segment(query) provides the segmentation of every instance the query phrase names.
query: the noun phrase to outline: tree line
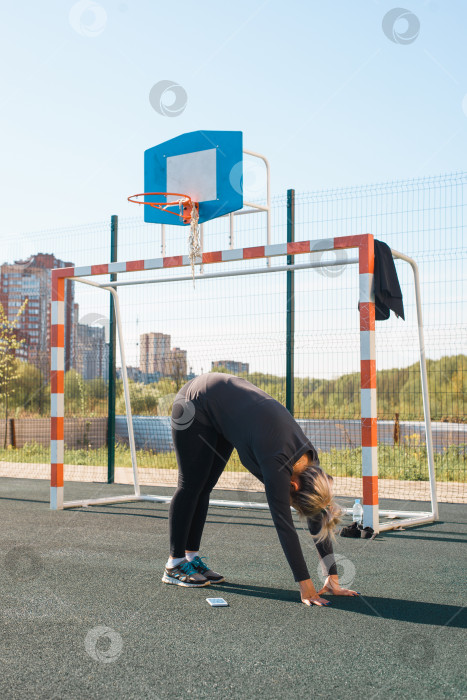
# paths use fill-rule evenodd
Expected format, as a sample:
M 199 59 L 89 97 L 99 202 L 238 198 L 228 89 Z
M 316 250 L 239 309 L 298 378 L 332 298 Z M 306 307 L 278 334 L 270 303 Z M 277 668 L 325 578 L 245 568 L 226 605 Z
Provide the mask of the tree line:
M 356 372 L 334 379 L 294 378 L 295 417 L 315 419 L 360 419 L 360 374 Z M 467 422 L 467 355 L 445 356 L 438 360 L 427 360 L 427 368 L 432 420 L 438 421 Z M 378 418 L 392 420 L 397 412 L 400 420 L 423 420 L 423 407 L 419 365 L 377 371 Z M 49 416 L 50 392 L 49 378 L 36 367 L 16 359 L 10 373 L 11 382 L 0 387 L 0 399 L 11 416 L 20 417 Z M 108 384 L 103 378 L 84 380 L 79 373 L 72 369 L 65 373 L 65 408 L 67 416 L 101 416 L 107 413 Z M 180 385 L 179 377 L 161 379 L 158 383 L 144 384 L 130 381 L 131 409 L 135 415 L 168 415 L 175 395 Z M 285 377 L 259 373 L 241 375 L 285 405 Z M 117 380 L 117 414 L 125 413 L 122 382 Z

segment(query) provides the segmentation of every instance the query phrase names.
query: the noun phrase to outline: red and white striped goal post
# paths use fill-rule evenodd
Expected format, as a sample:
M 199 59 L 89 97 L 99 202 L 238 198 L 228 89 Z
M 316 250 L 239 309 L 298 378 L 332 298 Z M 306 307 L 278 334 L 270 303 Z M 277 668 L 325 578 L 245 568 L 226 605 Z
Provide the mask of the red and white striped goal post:
M 361 400 L 362 488 L 363 497 L 364 526 L 371 526 L 376 532 L 382 529 L 379 524 L 377 433 L 374 273 L 374 238 L 372 234 L 358 235 L 276 244 L 202 253 L 197 262 L 203 265 L 217 263 L 285 256 L 292 256 L 320 252 L 354 248 L 358 249 L 359 281 Z M 109 274 L 183 267 L 188 267 L 191 263 L 188 254 L 150 259 L 108 263 L 77 267 L 60 268 L 52 270 L 51 345 L 51 486 L 50 509 L 58 510 L 71 505 L 64 502 L 64 305 L 66 280 Z M 435 491 L 432 490 L 432 513 L 420 513 L 417 522 L 428 522 L 434 520 L 437 516 Z M 402 254 L 395 255 L 411 263 L 414 270 L 416 287 L 418 291 L 418 274 L 414 261 Z M 428 398 L 424 390 L 425 418 L 429 420 Z M 419 313 L 419 329 L 421 333 L 421 309 L 417 292 L 417 309 Z M 421 338 L 422 383 L 423 379 L 424 350 Z M 431 427 L 427 424 L 427 444 Z

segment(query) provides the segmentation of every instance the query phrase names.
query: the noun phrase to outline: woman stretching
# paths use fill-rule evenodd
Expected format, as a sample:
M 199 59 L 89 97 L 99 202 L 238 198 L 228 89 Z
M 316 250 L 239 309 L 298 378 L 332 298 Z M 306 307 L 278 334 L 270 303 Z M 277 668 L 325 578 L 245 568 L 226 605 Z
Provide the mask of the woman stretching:
M 266 393 L 244 379 L 223 373 L 208 373 L 189 381 L 180 391 L 175 400 L 172 411 L 172 433 L 179 470 L 178 487 L 172 499 L 169 512 L 170 536 L 170 555 L 161 581 L 191 588 L 223 582 L 225 577 L 209 569 L 199 555 L 200 544 L 211 494 L 235 447 L 243 465 L 264 484 L 267 500 L 280 542 L 295 579 L 299 584 L 302 602 L 308 605 L 326 605 L 330 602 L 319 596 L 325 592 L 340 595 L 358 595 L 355 591 L 340 587 L 331 542 L 332 532 L 339 521 L 340 509 L 332 498 L 332 478 L 321 470 L 316 450 L 285 407 Z M 323 588 L 318 592 L 311 581 L 292 518 L 291 505 L 304 516 L 327 575 Z

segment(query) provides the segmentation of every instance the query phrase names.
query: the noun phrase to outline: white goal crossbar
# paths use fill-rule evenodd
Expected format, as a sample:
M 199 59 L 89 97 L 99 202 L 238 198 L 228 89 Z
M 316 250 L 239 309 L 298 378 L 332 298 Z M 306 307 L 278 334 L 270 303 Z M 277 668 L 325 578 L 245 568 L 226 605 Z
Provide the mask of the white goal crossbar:
M 119 300 L 117 288 L 123 286 L 193 280 L 191 275 L 101 283 L 86 278 L 100 275 L 191 266 L 190 257 L 185 255 L 152 259 L 53 269 L 52 274 L 51 376 L 51 482 L 50 507 L 55 510 L 83 506 L 141 501 L 169 502 L 171 497 L 141 494 L 138 477 L 137 460 Z M 122 370 L 122 375 L 133 475 L 134 493 L 130 495 L 68 501 L 64 501 L 64 321 L 65 280 L 74 280 L 109 292 L 114 300 Z M 427 523 L 438 519 L 433 447 L 418 267 L 414 260 L 392 249 L 393 257 L 405 261 L 411 266 L 413 273 L 417 315 L 423 404 L 429 474 L 431 507 L 429 512 L 386 510 L 379 509 L 378 482 L 375 326 L 374 270 L 374 237 L 370 234 L 357 235 L 201 253 L 196 262 L 200 265 L 246 260 L 306 254 L 356 248 L 359 256 L 345 260 L 302 263 L 201 274 L 195 276 L 195 280 L 263 274 L 336 265 L 359 264 L 361 411 L 363 525 L 372 527 L 376 532 Z M 251 508 L 268 508 L 267 504 L 238 501 L 210 500 L 212 506 Z M 392 518 L 391 522 L 380 523 L 380 516 Z

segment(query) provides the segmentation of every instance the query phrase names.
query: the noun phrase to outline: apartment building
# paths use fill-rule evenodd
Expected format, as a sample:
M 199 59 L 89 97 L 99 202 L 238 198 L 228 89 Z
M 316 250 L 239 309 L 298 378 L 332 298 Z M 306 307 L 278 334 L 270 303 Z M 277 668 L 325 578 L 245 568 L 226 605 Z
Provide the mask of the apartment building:
M 18 353 L 19 357 L 35 365 L 44 372 L 48 371 L 50 351 L 51 311 L 51 269 L 72 266 L 73 263 L 60 260 L 51 254 L 38 253 L 25 260 L 19 260 L 12 263 L 5 263 L 0 266 L 0 301 L 10 321 L 14 319 L 26 299 L 27 303 L 17 325 L 18 330 L 26 340 L 23 347 Z M 67 280 L 65 292 L 65 370 L 72 366 L 74 335 L 74 286 L 72 280 Z

